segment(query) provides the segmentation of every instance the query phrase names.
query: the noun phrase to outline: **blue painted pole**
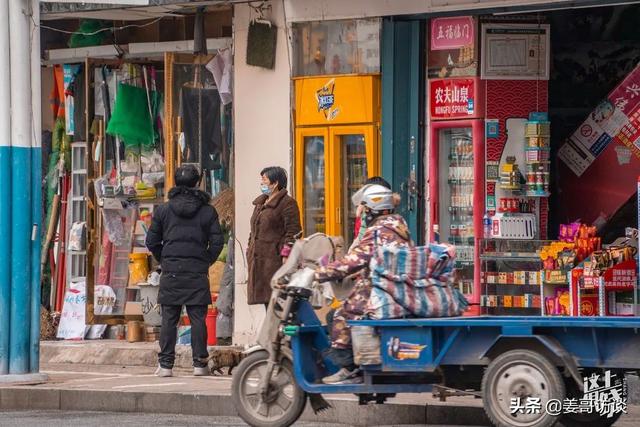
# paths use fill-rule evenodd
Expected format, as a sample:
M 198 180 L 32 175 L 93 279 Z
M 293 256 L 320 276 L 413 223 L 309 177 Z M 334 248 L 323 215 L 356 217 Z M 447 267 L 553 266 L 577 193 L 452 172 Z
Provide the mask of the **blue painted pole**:
M 11 251 L 11 294 L 10 315 L 9 374 L 28 374 L 30 369 L 31 313 L 31 247 L 32 227 L 31 144 L 33 131 L 31 117 L 31 83 L 29 18 L 27 14 L 30 9 L 28 0 L 9 0 L 10 36 L 11 110 L 11 171 L 13 179 L 11 185 L 11 222 L 12 226 Z
M 39 373 L 40 328 L 41 288 L 41 267 L 40 263 L 42 226 L 42 155 L 41 142 L 41 84 L 40 29 L 35 23 L 40 23 L 39 0 L 30 0 L 32 5 L 32 18 L 30 24 L 30 33 L 31 73 L 31 96 L 32 124 L 33 131 L 31 148 L 32 170 L 31 182 L 32 190 L 32 221 L 34 228 L 33 239 L 31 243 L 31 304 L 30 353 L 29 357 L 30 363 L 30 373 Z
M 31 149 L 32 171 L 31 177 L 32 193 L 32 220 L 34 229 L 31 244 L 31 295 L 30 318 L 30 340 L 29 369 L 31 373 L 39 372 L 40 327 L 41 287 L 40 255 L 41 243 L 41 224 L 42 220 L 41 207 L 42 192 L 40 183 L 41 181 L 41 147 L 35 147 Z
M 0 1 L 0 70 L 6 70 L 0 73 L 0 236 L 3 236 L 0 240 L 0 375 L 5 375 L 9 373 L 9 337 L 11 288 L 10 283 L 11 273 L 10 269 L 11 265 L 11 208 L 11 166 L 10 99 L 10 75 L 8 71 L 10 66 L 9 55 L 9 14 L 7 2 Z

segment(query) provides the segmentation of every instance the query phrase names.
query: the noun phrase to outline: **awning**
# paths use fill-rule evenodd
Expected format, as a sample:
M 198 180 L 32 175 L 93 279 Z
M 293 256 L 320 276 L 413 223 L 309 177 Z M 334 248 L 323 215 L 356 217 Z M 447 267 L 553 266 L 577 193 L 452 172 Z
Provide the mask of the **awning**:
M 407 15 L 425 15 L 429 16 L 448 15 L 453 15 L 461 13 L 486 14 L 503 14 L 525 12 L 547 11 L 561 9 L 608 6 L 640 3 L 638 0 L 396 0 L 392 1 L 384 0 L 285 0 L 287 22 L 300 22 L 324 20 L 353 19 L 371 17 Z

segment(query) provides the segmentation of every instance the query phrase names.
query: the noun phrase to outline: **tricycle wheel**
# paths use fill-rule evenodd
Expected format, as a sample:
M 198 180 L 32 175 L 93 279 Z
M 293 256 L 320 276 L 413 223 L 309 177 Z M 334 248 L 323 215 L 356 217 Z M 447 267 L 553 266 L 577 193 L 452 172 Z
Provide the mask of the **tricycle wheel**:
M 614 414 L 610 419 L 597 413 L 584 413 L 580 414 L 574 413 L 569 414 L 564 414 L 560 420 L 562 426 L 567 427 L 607 427 L 611 426 L 619 419 L 622 414 L 618 413 Z
M 305 392 L 296 385 L 291 362 L 287 359 L 283 359 L 279 366 L 275 368 L 270 381 L 266 397 L 261 395 L 259 388 L 259 384 L 267 368 L 269 354 L 263 350 L 250 355 L 243 360 L 235 370 L 232 383 L 232 399 L 240 417 L 247 423 L 254 427 L 287 427 L 294 423 L 301 415 L 305 407 L 307 397 Z
M 614 424 L 623 413 L 614 414 L 610 419 L 595 412 L 593 413 L 571 413 L 563 414 L 560 420 L 561 424 L 565 427 L 583 427 L 587 426 L 592 427 L 608 427 Z M 581 389 L 572 378 L 569 378 L 565 381 L 568 398 L 572 398 L 579 402 L 580 400 L 584 398 L 584 390 Z M 585 370 L 582 375 L 587 377 L 591 375 L 592 371 Z M 615 371 L 616 375 L 624 376 L 624 372 Z
M 546 427 L 553 426 L 558 419 L 556 414 L 550 414 L 545 411 L 546 405 L 549 400 L 556 400 L 561 403 L 565 396 L 565 386 L 558 370 L 547 358 L 536 352 L 528 350 L 512 350 L 501 355 L 492 361 L 486 370 L 482 381 L 483 403 L 485 411 L 493 424 L 498 427 Z M 529 411 L 512 413 L 512 398 L 520 398 L 520 405 L 525 406 L 529 397 L 535 399 L 539 399 L 539 406 Z

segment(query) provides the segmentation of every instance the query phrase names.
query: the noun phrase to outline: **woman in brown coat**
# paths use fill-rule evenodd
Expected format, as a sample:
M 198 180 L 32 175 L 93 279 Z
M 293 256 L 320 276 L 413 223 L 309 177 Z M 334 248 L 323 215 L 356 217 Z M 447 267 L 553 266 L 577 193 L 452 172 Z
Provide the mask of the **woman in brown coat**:
M 301 234 L 300 215 L 297 203 L 287 192 L 287 175 L 285 170 L 279 167 L 267 167 L 261 173 L 261 196 L 254 200 L 255 209 L 251 218 L 251 231 L 247 253 L 249 273 L 248 284 L 248 304 L 268 304 L 271 294 L 270 280 L 282 264 L 281 251 L 285 245 L 295 240 Z

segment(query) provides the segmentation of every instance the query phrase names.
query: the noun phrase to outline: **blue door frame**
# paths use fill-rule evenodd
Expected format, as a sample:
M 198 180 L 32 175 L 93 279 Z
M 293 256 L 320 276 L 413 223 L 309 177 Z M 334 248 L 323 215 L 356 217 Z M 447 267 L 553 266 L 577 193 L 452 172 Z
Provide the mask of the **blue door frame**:
M 424 172 L 422 166 L 424 139 L 424 90 L 425 84 L 424 51 L 424 20 L 384 18 L 382 29 L 381 59 L 382 79 L 382 109 L 381 142 L 382 174 L 391 184 L 393 189 L 403 197 L 399 212 L 407 221 L 414 240 L 422 243 L 424 234 L 423 219 Z

